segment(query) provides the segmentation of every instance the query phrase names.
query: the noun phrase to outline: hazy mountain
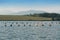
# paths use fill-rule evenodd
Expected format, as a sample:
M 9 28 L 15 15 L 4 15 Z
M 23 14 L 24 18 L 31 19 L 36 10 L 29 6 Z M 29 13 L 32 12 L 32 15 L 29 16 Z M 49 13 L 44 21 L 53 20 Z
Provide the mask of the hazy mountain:
M 5 11 L 0 12 L 2 16 L 3 15 L 22 15 L 31 14 L 38 13 L 36 14 L 44 13 L 48 13 L 44 11 L 34 10 L 29 10 L 27 11 L 21 11 L 17 12 Z
M 29 10 L 27 11 L 20 11 L 16 12 L 10 11 L 2 11 L 0 12 L 1 14 L 0 15 L 22 15 L 33 14 L 37 14 L 46 13 L 50 13 L 48 12 L 37 10 Z M 56 13 L 59 14 L 60 14 L 60 13 Z
M 39 13 L 47 13 L 45 11 L 41 11 L 35 10 L 31 10 L 27 11 L 22 11 L 14 14 L 16 14 L 19 15 L 17 14 L 21 15 L 32 14 L 37 13 L 41 14 Z

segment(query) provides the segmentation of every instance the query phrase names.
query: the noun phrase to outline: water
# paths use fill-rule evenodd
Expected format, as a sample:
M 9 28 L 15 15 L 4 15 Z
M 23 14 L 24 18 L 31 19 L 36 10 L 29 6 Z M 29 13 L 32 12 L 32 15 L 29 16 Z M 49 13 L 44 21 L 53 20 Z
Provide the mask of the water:
M 60 40 L 60 21 L 0 21 L 0 40 Z

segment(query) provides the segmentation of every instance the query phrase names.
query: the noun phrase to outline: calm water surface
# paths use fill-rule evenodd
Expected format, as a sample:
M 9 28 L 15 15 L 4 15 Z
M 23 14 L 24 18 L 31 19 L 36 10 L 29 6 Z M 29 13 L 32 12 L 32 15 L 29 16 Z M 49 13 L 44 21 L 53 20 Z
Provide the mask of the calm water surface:
M 0 40 L 60 40 L 60 21 L 0 21 Z

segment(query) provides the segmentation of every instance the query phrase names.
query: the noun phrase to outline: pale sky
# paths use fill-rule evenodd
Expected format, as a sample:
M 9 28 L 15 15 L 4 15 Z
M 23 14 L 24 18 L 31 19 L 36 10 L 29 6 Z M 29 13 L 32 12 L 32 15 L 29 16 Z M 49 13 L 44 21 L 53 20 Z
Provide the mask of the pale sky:
M 10 14 L 17 12 L 24 11 L 33 10 L 37 10 L 49 12 L 53 12 L 60 13 L 60 0 L 0 0 L 0 14 L 8 14 L 12 13 Z

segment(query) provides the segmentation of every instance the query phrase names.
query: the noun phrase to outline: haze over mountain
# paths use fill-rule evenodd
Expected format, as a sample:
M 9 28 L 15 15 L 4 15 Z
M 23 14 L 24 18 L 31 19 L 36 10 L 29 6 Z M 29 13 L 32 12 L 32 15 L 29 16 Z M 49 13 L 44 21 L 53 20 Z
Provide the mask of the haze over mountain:
M 33 14 L 38 14 L 45 13 L 49 13 L 49 12 L 37 10 L 29 10 L 27 11 L 20 11 L 16 12 L 8 11 L 2 11 L 0 12 L 1 14 L 0 15 L 22 15 Z
M 27 11 L 22 11 L 15 14 L 25 15 L 28 14 L 40 13 L 47 13 L 45 11 L 41 11 L 35 10 L 29 10 Z
M 45 11 L 41 11 L 35 10 L 30 10 L 26 11 L 21 11 L 17 12 L 5 11 L 0 13 L 6 13 L 4 14 L 0 14 L 3 15 L 24 15 L 29 14 L 40 13 L 47 13 Z

